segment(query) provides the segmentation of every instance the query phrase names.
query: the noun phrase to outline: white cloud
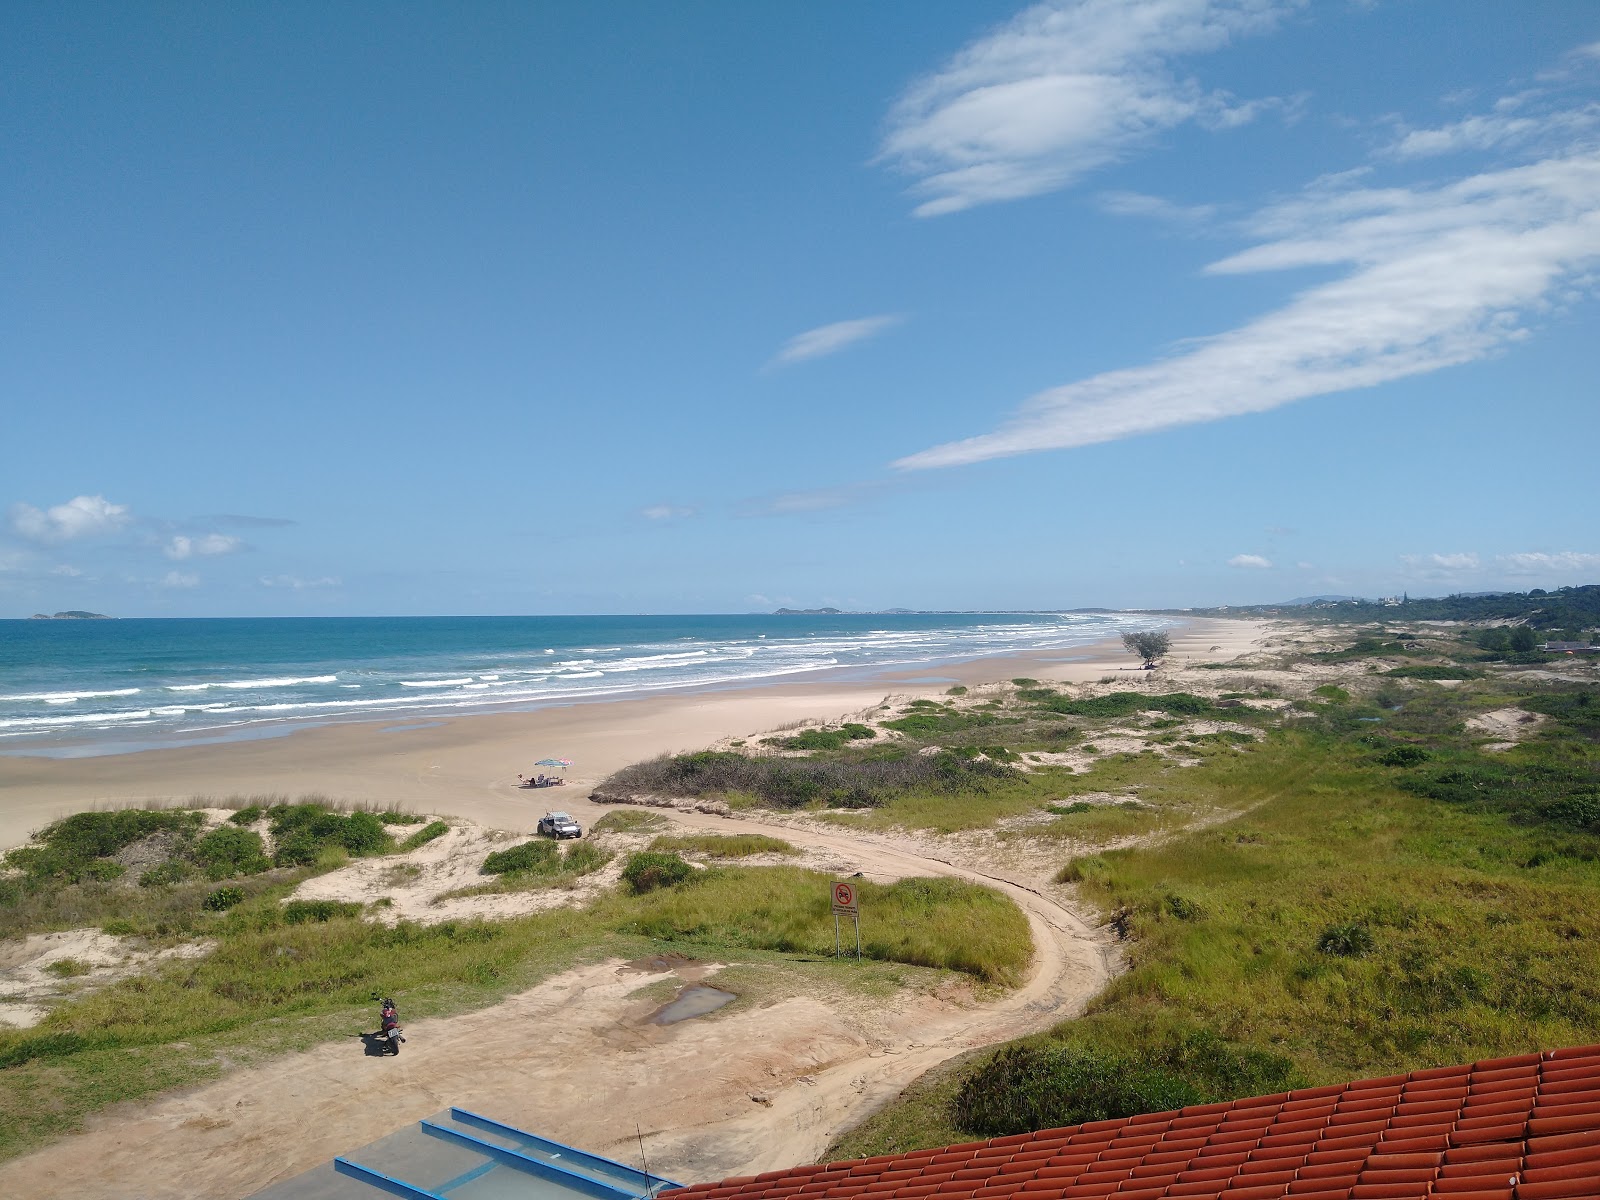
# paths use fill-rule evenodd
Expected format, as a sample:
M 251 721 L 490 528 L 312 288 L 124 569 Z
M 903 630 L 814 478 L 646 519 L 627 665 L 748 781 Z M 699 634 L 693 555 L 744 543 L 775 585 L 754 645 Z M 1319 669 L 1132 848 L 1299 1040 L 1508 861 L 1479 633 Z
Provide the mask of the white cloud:
M 53 568 L 49 574 L 70 578 L 82 577 L 83 573 L 81 570 L 68 564 L 62 564 Z
M 82 495 L 62 504 L 43 510 L 26 503 L 17 503 L 9 510 L 12 528 L 23 537 L 42 543 L 55 543 L 117 531 L 132 519 L 126 506 L 113 504 L 100 495 Z
M 1271 561 L 1263 556 L 1251 554 L 1238 554 L 1227 560 L 1227 565 L 1237 568 L 1260 569 L 1267 569 L 1273 567 Z
M 1409 554 L 1399 556 L 1410 573 L 1429 580 L 1454 580 L 1465 574 L 1480 573 L 1483 567 L 1482 561 L 1476 552 L 1453 552 L 1444 554 L 1436 553 L 1423 555 Z
M 1195 224 L 1211 219 L 1218 212 L 1215 205 L 1180 205 L 1161 197 L 1126 191 L 1109 191 L 1099 194 L 1098 201 L 1102 210 L 1113 215 L 1124 216 L 1146 217 L 1178 224 Z
M 307 579 L 285 574 L 273 576 L 263 576 L 258 579 L 259 585 L 265 588 L 279 588 L 295 590 L 334 588 L 341 586 L 341 580 L 337 577 L 326 577 Z
M 905 318 L 896 314 L 884 314 L 871 317 L 833 323 L 804 332 L 791 338 L 772 360 L 769 366 L 785 366 L 839 352 L 849 346 L 875 336 L 900 323 Z
M 1600 572 L 1600 554 L 1566 551 L 1557 553 L 1535 552 L 1524 552 L 1499 555 L 1496 560 L 1504 565 L 1508 573 L 1521 574 Z
M 1267 240 L 1210 266 L 1212 274 L 1234 274 L 1319 265 L 1349 265 L 1346 276 L 1305 290 L 1278 309 L 1227 333 L 1200 339 L 1154 364 L 1112 371 L 1034 395 L 995 432 L 930 448 L 894 463 L 902 470 L 949 466 L 1044 450 L 1081 446 L 1274 408 L 1308 397 L 1367 387 L 1483 358 L 1526 336 L 1522 319 L 1593 285 L 1586 275 L 1600 260 L 1600 152 L 1588 148 L 1520 167 L 1494 171 L 1429 188 L 1363 188 L 1347 175 L 1318 181 L 1298 199 L 1259 211 L 1251 227 Z
M 170 539 L 163 551 L 169 559 L 179 560 L 200 556 L 208 557 L 227 554 L 239 549 L 242 544 L 240 538 L 221 534 L 209 534 L 191 538 L 184 535 L 177 535 Z
M 687 518 L 695 515 L 696 511 L 693 507 L 677 506 L 666 504 L 655 504 L 642 509 L 640 515 L 651 521 L 661 521 Z
M 1393 157 L 1404 160 L 1491 149 L 1552 137 L 1568 140 L 1600 125 L 1600 105 L 1592 104 L 1573 109 L 1518 115 L 1519 104 L 1502 101 L 1492 113 L 1476 115 L 1439 127 L 1407 130 L 1387 151 Z
M 1120 159 L 1164 130 L 1192 121 L 1223 129 L 1254 118 L 1266 101 L 1242 105 L 1172 71 L 1175 59 L 1219 50 L 1236 39 L 1269 32 L 1303 0 L 1054 0 L 1029 8 L 998 29 L 963 48 L 942 69 L 912 85 L 892 108 L 880 156 L 919 180 L 912 190 L 923 198 L 916 215 L 934 216 L 989 202 L 1021 198 L 1063 188 L 1090 171 Z
M 160 580 L 160 586 L 165 588 L 180 589 L 194 588 L 200 584 L 200 577 L 193 573 L 171 570 Z

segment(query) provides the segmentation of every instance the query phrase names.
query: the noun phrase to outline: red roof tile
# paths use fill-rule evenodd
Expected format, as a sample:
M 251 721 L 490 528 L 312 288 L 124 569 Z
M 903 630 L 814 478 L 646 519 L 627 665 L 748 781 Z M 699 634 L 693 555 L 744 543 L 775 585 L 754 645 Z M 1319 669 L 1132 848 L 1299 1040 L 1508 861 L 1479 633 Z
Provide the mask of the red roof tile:
M 664 1200 L 1209 1200 L 1388 1200 L 1432 1196 L 1453 1200 L 1593 1200 L 1600 1197 L 1600 1044 L 1289 1092 L 994 1139 L 931 1150 L 744 1176 L 663 1193 Z

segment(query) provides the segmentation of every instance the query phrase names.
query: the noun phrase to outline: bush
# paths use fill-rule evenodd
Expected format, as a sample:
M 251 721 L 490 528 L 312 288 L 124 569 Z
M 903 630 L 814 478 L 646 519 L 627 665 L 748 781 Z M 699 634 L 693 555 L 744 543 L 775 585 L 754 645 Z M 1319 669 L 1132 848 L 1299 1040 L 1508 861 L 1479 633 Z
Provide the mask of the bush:
M 338 846 L 355 856 L 383 853 L 393 845 L 380 816 L 364 812 L 340 814 L 317 802 L 291 805 L 275 805 L 270 811 L 272 833 L 279 840 L 273 861 L 280 866 L 300 866 L 315 863 L 324 847 Z
M 307 901 L 292 901 L 284 905 L 282 911 L 283 920 L 288 924 L 322 923 L 337 919 L 358 917 L 364 907 L 358 903 L 327 900 Z
M 198 839 L 193 848 L 193 856 L 211 879 L 218 880 L 235 875 L 257 874 L 268 869 L 271 865 L 265 855 L 265 847 L 260 835 L 251 830 L 229 825 L 222 825 Z
M 525 873 L 554 874 L 560 870 L 560 855 L 555 843 L 543 840 L 533 840 L 505 850 L 489 853 L 480 871 L 484 874 L 502 874 Z
M 40 845 L 20 848 L 6 855 L 6 865 L 19 868 L 36 881 L 50 880 L 65 883 L 114 878 L 123 873 L 119 865 L 101 861 L 129 845 L 157 832 L 170 832 L 185 839 L 204 821 L 199 812 L 128 809 L 75 814 L 47 827 L 39 834 Z
M 212 911 L 225 911 L 242 902 L 245 898 L 245 893 L 241 888 L 229 886 L 217 889 L 206 896 L 202 903 L 203 908 Z
M 138 881 L 140 887 L 170 886 L 184 881 L 190 874 L 189 866 L 180 859 L 172 859 L 142 873 Z
M 622 878 L 635 894 L 643 894 L 661 888 L 676 886 L 693 875 L 693 868 L 677 854 L 660 852 L 644 851 L 630 855 L 622 872 Z
M 1380 756 L 1379 761 L 1385 765 L 1407 767 L 1431 760 L 1432 756 L 1430 752 L 1422 747 L 1411 745 L 1400 745 L 1392 748 Z
M 260 805 L 251 804 L 234 812 L 228 819 L 233 824 L 243 826 L 252 824 L 260 819 L 264 811 Z
M 1291 1062 L 1281 1056 L 1227 1043 L 1209 1030 L 1173 1035 L 1140 1053 L 1124 1053 L 1098 1046 L 1028 1042 L 1010 1044 L 970 1075 L 961 1085 L 954 1100 L 955 1121 L 963 1129 L 980 1136 L 1002 1136 L 1180 1108 L 1188 1105 L 1283 1090 L 1295 1083 Z
M 1333 925 L 1323 931 L 1317 942 L 1317 949 L 1323 954 L 1340 957 L 1362 957 L 1375 950 L 1375 939 L 1365 925 L 1357 922 Z
M 1458 666 L 1424 665 L 1417 665 L 1396 668 L 1384 673 L 1388 678 L 1407 678 L 1423 680 L 1449 680 L 1481 677 L 1482 672 Z
M 1342 704 L 1349 703 L 1351 699 L 1350 693 L 1344 688 L 1331 684 L 1325 684 L 1314 689 L 1314 694 L 1336 704 Z

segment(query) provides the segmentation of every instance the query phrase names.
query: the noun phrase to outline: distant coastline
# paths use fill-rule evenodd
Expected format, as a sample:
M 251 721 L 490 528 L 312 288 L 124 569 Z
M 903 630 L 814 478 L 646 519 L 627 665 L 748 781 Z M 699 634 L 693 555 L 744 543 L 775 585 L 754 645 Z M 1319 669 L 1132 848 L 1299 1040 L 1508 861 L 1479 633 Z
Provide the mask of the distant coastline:
M 116 619 L 107 615 L 83 610 L 67 610 L 57 612 L 53 614 L 35 613 L 28 619 L 35 620 L 109 620 Z

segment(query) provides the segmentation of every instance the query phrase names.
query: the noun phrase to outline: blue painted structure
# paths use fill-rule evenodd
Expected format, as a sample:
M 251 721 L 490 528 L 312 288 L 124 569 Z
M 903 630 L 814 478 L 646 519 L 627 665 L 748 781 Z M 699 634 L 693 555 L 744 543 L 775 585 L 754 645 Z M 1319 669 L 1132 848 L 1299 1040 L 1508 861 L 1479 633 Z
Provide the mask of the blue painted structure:
M 362 1200 L 385 1194 L 405 1200 L 654 1200 L 659 1191 L 681 1185 L 621 1162 L 571 1147 L 462 1108 L 455 1107 L 338 1158 L 325 1166 L 257 1193 L 254 1200 Z

